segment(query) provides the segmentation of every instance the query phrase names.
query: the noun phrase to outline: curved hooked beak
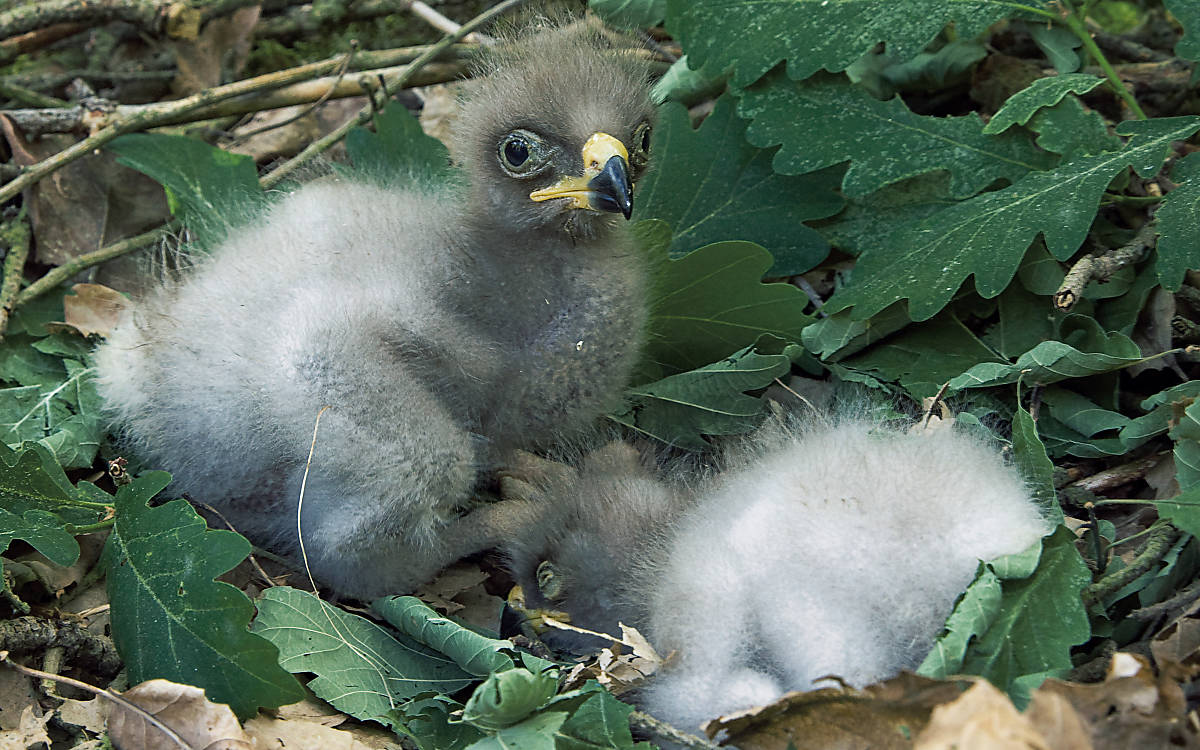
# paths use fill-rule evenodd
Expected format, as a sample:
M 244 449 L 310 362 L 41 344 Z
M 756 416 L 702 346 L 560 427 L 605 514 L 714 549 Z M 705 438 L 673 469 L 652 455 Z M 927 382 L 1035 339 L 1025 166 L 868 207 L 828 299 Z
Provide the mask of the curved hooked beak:
M 599 132 L 592 135 L 583 146 L 582 154 L 585 167 L 583 176 L 565 176 L 551 186 L 531 192 L 530 199 L 538 202 L 560 198 L 572 198 L 570 207 L 620 213 L 627 219 L 631 217 L 633 188 L 628 175 L 628 152 L 622 143 L 613 136 Z

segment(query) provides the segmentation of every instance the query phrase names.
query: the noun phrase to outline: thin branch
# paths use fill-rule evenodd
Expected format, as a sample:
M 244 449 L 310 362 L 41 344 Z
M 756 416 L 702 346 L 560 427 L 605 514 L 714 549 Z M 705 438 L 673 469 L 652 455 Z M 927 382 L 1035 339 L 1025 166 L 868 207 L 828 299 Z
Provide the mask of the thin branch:
M 179 100 L 165 102 L 151 110 L 143 110 L 128 116 L 122 116 L 119 108 L 107 118 L 101 118 L 98 128 L 93 134 L 51 157 L 26 168 L 19 177 L 0 187 L 0 203 L 6 202 L 20 192 L 58 169 L 87 155 L 123 134 L 174 121 L 209 106 L 250 93 L 289 84 L 334 70 L 342 60 L 341 56 L 334 58 L 209 89 Z
M 437 30 L 445 34 L 456 34 L 461 26 L 424 2 L 417 0 L 407 0 L 404 4 L 407 10 Z M 478 44 L 489 43 L 493 41 L 476 32 L 472 32 L 462 37 L 465 41 Z
M 20 214 L 0 230 L 0 240 L 6 247 L 6 254 L 4 259 L 2 281 L 0 281 L 0 342 L 3 339 L 11 313 L 16 305 L 24 268 L 30 250 L 30 230 L 22 210 Z
M 633 710 L 629 716 L 629 721 L 632 726 L 683 746 L 697 750 L 722 750 L 721 746 L 711 741 L 692 734 L 687 733 L 665 722 L 639 710 Z
M 1053 298 L 1055 308 L 1064 312 L 1070 311 L 1081 298 L 1086 285 L 1093 280 L 1106 279 L 1121 268 L 1139 260 L 1147 247 L 1153 245 L 1156 232 L 1156 222 L 1147 221 L 1129 244 L 1100 254 L 1088 254 L 1079 259 L 1069 271 Z
M 391 80 L 385 79 L 383 89 L 386 98 L 405 86 L 418 71 L 455 43 L 475 29 L 480 27 L 502 14 L 522 4 L 525 0 L 506 0 L 481 13 L 461 26 L 455 33 L 446 36 L 407 66 L 404 71 Z M 345 137 L 347 133 L 355 127 L 367 124 L 376 110 L 372 104 L 361 109 L 356 116 L 325 136 L 310 144 L 298 155 L 264 177 L 261 184 L 267 188 L 274 186 L 294 171 L 331 147 Z
M 39 0 L 38 2 L 21 5 L 0 13 L 0 39 L 6 39 L 60 24 L 81 24 L 85 27 L 99 25 L 112 21 L 124 21 L 153 36 L 166 36 L 172 38 L 194 38 L 203 22 L 213 17 L 226 14 L 241 7 L 257 4 L 259 0 L 122 0 Z
M 1149 119 L 1128 87 L 1124 83 L 1090 34 L 1085 24 L 1077 13 L 1064 1 L 1064 5 L 1069 8 L 1062 20 L 1065 24 L 1081 41 L 1084 48 L 1100 67 L 1108 81 L 1109 86 L 1137 118 L 1142 120 Z
M 361 86 L 356 81 L 340 81 L 344 74 L 281 85 L 276 76 L 307 68 L 312 76 L 345 67 L 348 71 L 370 71 L 389 76 L 428 50 L 429 45 L 356 53 L 349 67 L 345 66 L 345 54 L 321 62 L 239 81 L 247 89 L 236 96 L 180 114 L 174 114 L 176 101 L 160 102 L 138 105 L 118 105 L 103 99 L 86 100 L 71 108 L 1 110 L 27 137 L 55 133 L 73 132 L 83 129 L 94 130 L 124 118 L 144 118 L 141 128 L 148 128 L 230 116 L 313 102 L 323 97 L 340 98 L 362 94 Z M 408 86 L 421 86 L 456 79 L 464 70 L 464 65 L 453 63 L 436 63 L 428 66 L 409 81 Z M 454 57 L 461 57 L 466 44 L 450 51 Z M 312 71 L 312 65 L 321 66 L 320 70 Z
M 140 716 L 146 721 L 160 730 L 176 746 L 185 750 L 196 750 L 177 733 L 151 713 L 118 694 L 109 690 L 93 686 L 81 681 L 52 674 L 18 664 L 11 660 L 7 651 L 0 651 L 0 662 L 21 673 L 35 678 L 46 679 L 65 684 L 95 695 L 103 697 Z
M 1107 575 L 1084 589 L 1082 595 L 1085 605 L 1090 609 L 1102 603 L 1104 598 L 1118 591 L 1150 570 L 1164 558 L 1183 533 L 1168 523 L 1162 522 L 1154 528 L 1142 550 L 1126 567 Z
M 1141 478 L 1151 469 L 1161 462 L 1165 453 L 1159 453 L 1098 472 L 1090 476 L 1080 479 L 1069 484 L 1067 488 L 1077 488 L 1096 493 L 1111 489 L 1131 482 Z
M 94 251 L 80 255 L 48 272 L 21 292 L 16 301 L 16 306 L 20 306 L 52 290 L 82 271 L 109 260 L 119 257 L 163 238 L 180 227 L 178 221 L 172 221 L 163 226 L 120 241 Z

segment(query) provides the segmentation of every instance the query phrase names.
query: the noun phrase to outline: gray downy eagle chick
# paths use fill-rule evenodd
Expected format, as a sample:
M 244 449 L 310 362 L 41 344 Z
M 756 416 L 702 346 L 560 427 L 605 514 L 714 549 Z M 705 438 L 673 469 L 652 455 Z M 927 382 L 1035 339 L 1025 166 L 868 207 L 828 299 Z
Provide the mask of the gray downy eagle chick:
M 464 186 L 422 190 L 340 180 L 307 185 L 272 206 L 262 218 L 237 230 L 184 278 L 137 305 L 96 354 L 99 388 L 126 446 L 175 477 L 174 489 L 219 508 L 238 530 L 267 548 L 295 554 L 297 501 L 318 414 L 324 407 L 303 499 L 302 538 L 315 576 L 341 593 L 362 597 L 408 591 L 457 558 L 497 545 L 513 528 L 504 503 L 472 503 L 477 488 L 516 449 L 533 449 L 572 436 L 618 405 L 643 341 L 647 307 L 647 267 L 627 227 L 634 182 L 646 164 L 652 118 L 647 67 L 633 55 L 611 50 L 597 33 L 577 26 L 525 33 L 485 54 L 479 80 L 462 105 L 452 150 L 464 170 Z
M 918 434 L 853 419 L 769 427 L 718 463 L 721 469 L 697 480 L 695 466 L 657 468 L 625 444 L 610 445 L 585 457 L 572 472 L 556 472 L 513 495 L 515 500 L 532 498 L 545 517 L 505 545 L 509 567 L 529 606 L 564 610 L 577 627 L 619 635 L 618 621 L 639 628 L 660 654 L 677 654 L 635 698 L 647 712 L 690 732 L 723 714 L 771 703 L 788 691 L 812 689 L 817 679 L 834 674 L 857 688 L 920 665 L 958 597 L 974 577 L 979 562 L 1026 550 L 1050 529 L 1016 470 L 988 445 L 947 427 Z

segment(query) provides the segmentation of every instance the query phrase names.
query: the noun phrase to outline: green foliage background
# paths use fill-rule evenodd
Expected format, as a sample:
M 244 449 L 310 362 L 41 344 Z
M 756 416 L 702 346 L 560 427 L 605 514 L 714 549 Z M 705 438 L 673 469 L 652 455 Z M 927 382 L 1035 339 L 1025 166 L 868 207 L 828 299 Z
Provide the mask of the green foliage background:
M 651 345 L 618 423 L 676 446 L 704 450 L 712 437 L 749 431 L 763 415 L 762 388 L 799 369 L 919 402 L 942 390 L 964 406 L 958 421 L 1006 441 L 1036 497 L 1061 520 L 1055 465 L 1082 458 L 1121 461 L 1150 443 L 1171 450 L 1180 494 L 1153 501 L 1161 518 L 1185 532 L 1169 556 L 1118 592 L 1100 591 L 1105 562 L 1086 559 L 1064 526 L 1026 554 L 984 564 L 921 670 L 927 676 L 980 673 L 1019 699 L 1047 676 L 1065 674 L 1095 636 L 1134 640 L 1139 634 L 1118 624 L 1125 612 L 1171 597 L 1170 581 L 1189 580 L 1199 569 L 1194 534 L 1200 532 L 1200 387 L 1167 371 L 1135 381 L 1128 369 L 1163 355 L 1194 371 L 1191 354 L 1150 350 L 1136 341 L 1139 316 L 1153 295 L 1180 290 L 1187 270 L 1200 268 L 1200 156 L 1174 157 L 1200 128 L 1197 115 L 1144 117 L 1100 70 L 1077 73 L 1096 53 L 1073 3 L 1019 3 L 999 0 L 592 0 L 593 9 L 614 23 L 640 27 L 661 23 L 686 54 L 655 88 L 664 103 L 652 146 L 656 167 L 637 185 L 636 230 L 657 270 Z M 20 309 L 0 350 L 0 425 L 8 447 L 0 446 L 0 546 L 21 539 L 64 566 L 77 557 L 76 532 L 115 523 L 107 555 L 115 639 L 136 678 L 169 677 L 199 684 L 244 715 L 297 698 L 298 684 L 287 672 L 315 672 L 310 688 L 348 714 L 385 723 L 423 748 L 633 747 L 625 707 L 596 685 L 558 694 L 555 666 L 443 618 L 409 597 L 375 603 L 386 628 L 288 588 L 265 593 L 251 633 L 249 599 L 212 579 L 246 555 L 244 539 L 210 530 L 183 504 L 145 505 L 166 480 L 150 473 L 112 497 L 84 482 L 73 486 L 62 470 L 91 466 L 104 437 L 83 341 L 44 326 L 61 315 L 61 304 L 49 299 Z M 112 143 L 122 162 L 158 179 L 201 244 L 217 244 L 232 222 L 227 207 L 266 202 L 250 163 L 196 141 L 141 133 Z M 1042 77 L 1014 92 L 994 113 L 922 114 L 908 100 L 949 87 L 988 54 L 984 41 L 998 27 L 1030 34 L 1061 75 Z M 453 182 L 442 147 L 396 106 L 346 140 L 355 173 L 368 180 L 403 173 L 433 186 Z M 1102 283 L 1090 283 L 1070 313 L 1051 304 L 1073 262 L 1127 243 L 1153 215 L 1157 239 L 1150 250 Z M 1200 9 L 1191 0 L 1163 0 L 1183 32 L 1174 53 L 1192 64 L 1200 57 Z M 837 269 L 836 291 L 819 308 L 788 278 L 819 268 Z M 1130 187 L 1159 173 L 1169 161 L 1174 189 L 1158 199 Z M 710 97 L 716 99 L 697 128 L 687 107 Z M 1090 544 L 1112 528 L 1089 530 Z

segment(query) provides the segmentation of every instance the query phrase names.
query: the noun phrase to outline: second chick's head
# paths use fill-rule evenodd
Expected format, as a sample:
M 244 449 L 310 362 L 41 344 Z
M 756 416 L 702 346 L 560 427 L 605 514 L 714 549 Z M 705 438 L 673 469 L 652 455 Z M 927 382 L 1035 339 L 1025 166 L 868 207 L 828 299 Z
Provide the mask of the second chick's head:
M 490 227 L 520 231 L 551 229 L 586 238 L 600 236 L 613 224 L 628 219 L 632 211 L 635 183 L 647 166 L 653 117 L 647 65 L 630 50 L 615 50 L 596 31 L 577 25 L 530 32 L 486 52 L 479 63 L 480 80 L 466 100 L 455 128 L 455 147 L 472 183 L 470 215 Z

